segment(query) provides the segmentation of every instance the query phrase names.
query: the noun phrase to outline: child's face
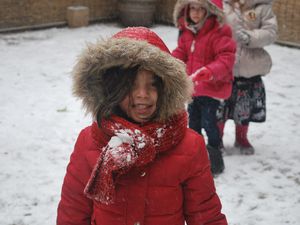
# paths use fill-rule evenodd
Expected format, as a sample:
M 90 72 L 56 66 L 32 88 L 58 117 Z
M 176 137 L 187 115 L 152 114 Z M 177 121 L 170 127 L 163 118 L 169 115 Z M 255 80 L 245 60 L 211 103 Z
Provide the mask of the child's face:
M 190 5 L 189 16 L 192 21 L 196 24 L 203 20 L 204 19 L 207 12 L 206 9 L 199 4 L 195 3 L 191 3 Z
M 127 114 L 127 116 L 134 120 L 136 122 L 141 123 L 149 121 L 152 117 L 156 111 L 157 105 L 158 95 L 158 91 L 155 82 L 154 73 L 147 70 L 142 69 L 138 71 L 138 72 L 131 91 L 122 101 L 120 104 L 120 109 Z

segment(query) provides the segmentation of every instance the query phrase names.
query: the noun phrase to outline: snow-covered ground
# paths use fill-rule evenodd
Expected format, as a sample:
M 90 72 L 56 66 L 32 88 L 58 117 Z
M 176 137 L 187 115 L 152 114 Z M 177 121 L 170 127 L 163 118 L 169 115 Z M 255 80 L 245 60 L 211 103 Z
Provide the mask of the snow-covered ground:
M 108 37 L 122 28 L 116 24 L 99 24 L 83 28 L 73 29 L 51 29 L 11 34 L 0 34 L 0 225 L 55 225 L 56 210 L 66 166 L 75 141 L 80 130 L 91 122 L 91 117 L 85 116 L 79 102 L 72 96 L 70 72 L 78 55 L 88 42 L 93 42 L 102 37 Z M 293 225 L 300 224 L 300 84 L 299 74 L 300 68 L 300 50 L 276 45 L 266 47 L 273 57 L 274 65 L 271 73 L 264 78 L 267 92 L 267 122 L 260 124 L 251 124 L 249 136 L 256 149 L 256 154 L 252 156 L 242 156 L 232 148 L 234 140 L 234 127 L 231 121 L 227 123 L 224 140 L 225 146 L 232 154 L 225 154 L 226 172 L 215 179 L 217 189 L 223 204 L 223 211 L 232 225 L 279 225 L 286 224 Z M 171 49 L 175 49 L 177 37 L 177 29 L 169 26 L 156 25 L 152 29 L 158 33 Z

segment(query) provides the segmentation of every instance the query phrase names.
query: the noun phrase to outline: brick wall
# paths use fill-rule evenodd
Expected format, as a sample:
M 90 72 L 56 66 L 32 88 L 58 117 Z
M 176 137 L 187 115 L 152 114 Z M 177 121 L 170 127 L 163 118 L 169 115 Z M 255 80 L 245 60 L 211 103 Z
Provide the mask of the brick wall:
M 62 24 L 66 24 L 66 11 L 68 6 L 75 5 L 81 5 L 89 7 L 89 17 L 90 21 L 93 21 L 109 19 L 114 19 L 118 18 L 117 5 L 118 0 L 0 0 L 0 30 L 10 30 L 34 27 L 52 26 Z M 172 23 L 172 11 L 176 0 L 157 0 L 157 9 L 155 19 L 159 22 Z
M 277 16 L 278 26 L 278 42 L 280 42 L 284 44 L 295 45 L 300 47 L 300 0 L 276 0 L 273 5 L 274 12 Z
M 157 21 L 166 23 L 173 24 L 173 12 L 174 6 L 176 2 L 176 0 L 158 0 L 157 7 L 156 15 L 155 17 Z
M 75 5 L 81 5 L 89 7 L 89 16 L 91 21 L 95 20 L 108 19 L 114 18 L 117 16 L 116 7 L 117 0 L 50 0 L 0 0 L 0 30 L 5 29 L 23 27 L 31 27 L 58 23 L 66 23 L 66 11 L 68 6 Z
M 117 19 L 118 17 L 117 4 L 118 0 L 0 0 L 0 31 L 25 27 L 29 28 L 37 26 L 52 26 L 60 24 L 66 24 L 66 10 L 68 6 L 75 5 L 81 5 L 89 7 L 89 17 L 90 21 L 99 21 L 107 19 Z M 275 0 L 273 6 L 274 11 L 277 16 L 279 29 L 279 42 L 300 46 L 300 0 Z M 173 24 L 172 17 L 173 10 L 176 0 L 157 0 L 157 5 L 155 17 L 156 22 L 162 22 L 164 23 Z

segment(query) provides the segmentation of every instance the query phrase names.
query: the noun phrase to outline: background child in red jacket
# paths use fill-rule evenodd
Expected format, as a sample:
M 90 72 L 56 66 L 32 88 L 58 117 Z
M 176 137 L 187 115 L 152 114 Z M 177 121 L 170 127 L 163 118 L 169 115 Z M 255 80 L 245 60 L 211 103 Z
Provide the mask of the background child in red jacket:
M 230 26 L 221 25 L 223 18 L 222 1 L 212 0 L 178 0 L 175 6 L 174 13 L 174 22 L 179 27 L 180 33 L 178 41 L 178 47 L 171 53 L 177 58 L 185 62 L 188 75 L 190 75 L 195 85 L 194 95 L 192 103 L 188 105 L 189 119 L 189 126 L 200 134 L 203 127 L 208 137 L 208 142 L 207 147 L 211 163 L 211 169 L 214 174 L 222 173 L 224 169 L 224 164 L 220 148 L 221 140 L 217 124 L 216 112 L 218 108 L 220 101 L 228 98 L 231 92 L 233 76 L 232 72 L 235 56 L 236 45 L 232 37 Z
M 81 98 L 88 112 L 92 113 L 94 120 L 92 125 L 82 130 L 78 138 L 68 166 L 62 189 L 61 200 L 58 207 L 57 225 L 88 225 L 92 224 L 113 225 L 183 225 L 216 224 L 227 224 L 225 216 L 221 212 L 221 203 L 216 193 L 212 175 L 210 171 L 208 156 L 203 138 L 195 132 L 187 128 L 187 116 L 185 110 L 185 105 L 190 99 L 192 91 L 192 84 L 187 77 L 184 64 L 171 56 L 168 49 L 160 38 L 153 32 L 146 28 L 126 28 L 111 38 L 89 46 L 81 56 L 74 70 L 74 93 Z

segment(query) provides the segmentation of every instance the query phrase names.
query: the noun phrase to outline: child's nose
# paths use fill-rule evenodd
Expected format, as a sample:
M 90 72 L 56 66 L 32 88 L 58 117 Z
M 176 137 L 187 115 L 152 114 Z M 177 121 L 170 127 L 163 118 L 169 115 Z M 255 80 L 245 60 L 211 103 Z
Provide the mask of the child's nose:
M 138 87 L 136 90 L 136 96 L 142 98 L 144 98 L 148 96 L 148 92 L 147 88 L 143 87 Z

